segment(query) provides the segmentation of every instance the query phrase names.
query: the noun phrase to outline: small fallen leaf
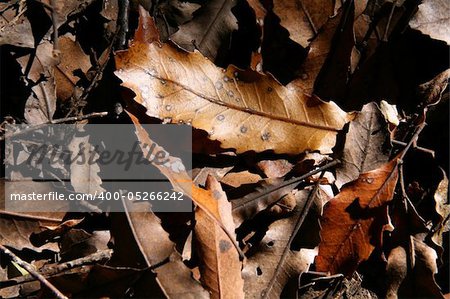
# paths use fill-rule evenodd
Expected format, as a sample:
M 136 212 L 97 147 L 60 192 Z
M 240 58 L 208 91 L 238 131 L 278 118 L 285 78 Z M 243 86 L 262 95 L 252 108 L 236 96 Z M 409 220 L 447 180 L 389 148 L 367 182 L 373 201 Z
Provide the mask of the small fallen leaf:
M 236 4 L 236 0 L 210 0 L 197 10 L 190 21 L 180 26 L 178 31 L 170 37 L 172 41 L 183 49 L 191 51 L 198 49 L 204 55 L 214 61 L 218 54 L 219 49 L 224 45 L 229 44 L 232 32 L 237 29 L 237 21 L 231 10 Z
M 434 229 L 435 232 L 432 238 L 435 243 L 441 246 L 443 245 L 443 233 L 450 231 L 450 223 L 449 219 L 450 213 L 450 205 L 448 197 L 448 187 L 449 183 L 448 179 L 445 175 L 445 172 L 443 171 L 444 178 L 442 180 L 439 184 L 434 195 L 434 199 L 436 204 L 436 211 L 439 215 L 441 219 L 437 224 Z
M 303 272 L 308 271 L 309 267 L 317 253 L 317 249 L 307 249 L 293 250 L 287 246 L 289 238 L 293 233 L 295 227 L 300 213 L 302 211 L 310 190 L 303 190 L 296 193 L 296 200 L 297 204 L 294 210 L 289 217 L 276 221 L 270 225 L 264 237 L 259 244 L 255 245 L 252 249 L 255 253 L 248 258 L 243 271 L 243 275 L 245 282 L 245 290 L 247 298 L 279 298 L 283 289 L 289 278 L 297 276 Z M 277 275 L 275 275 L 276 270 L 280 263 L 282 263 Z M 285 255 L 285 259 L 281 261 L 283 255 Z M 301 226 L 305 227 L 306 222 Z
M 89 142 L 89 136 L 74 136 L 68 146 L 69 149 L 72 154 L 71 160 L 75 162 L 70 164 L 70 181 L 75 192 L 89 194 L 99 194 L 106 190 L 101 187 L 102 181 L 99 175 L 100 168 L 97 162 L 98 154 L 93 150 L 93 146 Z M 89 155 L 91 153 L 95 153 L 89 161 L 82 158 Z
M 280 160 L 263 160 L 258 162 L 257 165 L 264 173 L 268 178 L 278 178 L 283 177 L 288 173 L 291 171 L 294 166 L 288 161 L 283 159 L 278 159 Z
M 283 181 L 282 179 L 267 179 L 259 181 L 254 191 L 238 199 L 232 200 L 234 220 L 237 226 L 238 226 L 248 219 L 252 219 L 255 215 L 269 207 L 294 189 L 296 185 L 294 184 L 279 188 Z
M 293 1 L 277 1 L 275 0 L 273 9 L 275 13 L 281 20 L 281 25 L 289 30 L 290 38 L 304 47 L 308 46 L 310 42 L 328 21 L 330 17 L 335 14 L 335 6 L 332 0 L 323 0 L 319 1 L 315 0 Z
M 22 70 L 22 74 L 26 76 L 27 83 L 31 89 L 31 93 L 26 102 L 24 116 L 28 123 L 35 124 L 47 123 L 51 121 L 56 109 L 56 87 L 54 77 L 54 67 L 58 62 L 52 55 L 53 47 L 51 43 L 47 41 L 43 41 L 37 46 L 35 55 L 28 55 L 17 58 Z M 28 71 L 28 65 L 32 66 Z
M 132 203 L 124 201 L 124 206 L 127 213 L 115 213 L 112 217 L 112 235 L 114 238 L 115 249 L 110 264 L 115 265 L 125 265 L 138 268 L 160 265 L 153 270 L 156 275 L 156 280 L 164 294 L 171 298 L 207 298 L 207 293 L 191 276 L 191 271 L 183 263 L 180 256 L 175 250 L 175 245 L 169 238 L 169 234 L 161 227 L 161 221 L 150 209 L 150 205 L 146 203 Z M 134 256 L 130 255 L 131 247 L 139 251 L 142 256 Z M 144 264 L 140 264 L 143 258 Z
M 435 105 L 439 103 L 443 94 L 447 87 L 450 76 L 450 68 L 441 73 L 431 80 L 420 85 L 419 88 L 419 92 L 422 98 L 423 98 L 423 102 L 427 105 Z
M 252 173 L 248 171 L 243 171 L 241 172 L 229 172 L 220 180 L 221 182 L 222 183 L 233 187 L 236 188 L 242 185 L 256 183 L 262 179 L 259 175 Z
M 14 45 L 14 46 L 31 48 L 34 47 L 34 43 L 35 43 L 31 25 L 26 15 L 27 6 L 24 2 L 20 2 L 18 10 L 14 8 L 14 4 L 10 2 L 0 3 L 1 18 L 0 19 L 0 45 Z
M 59 38 L 59 45 L 61 53 L 60 56 L 60 63 L 56 65 L 54 74 L 55 76 L 57 97 L 62 100 L 68 99 L 72 94 L 75 86 L 80 79 L 73 73 L 78 70 L 85 74 L 87 73 L 91 65 L 89 56 L 85 54 L 80 45 L 73 36 L 67 34 L 64 36 Z
M 413 16 L 409 23 L 410 27 L 414 29 L 418 30 L 425 34 L 430 35 L 434 39 L 445 41 L 450 46 L 450 20 L 448 16 L 448 12 L 450 9 L 450 3 L 445 0 L 424 0 L 419 6 L 417 13 Z
M 408 252 L 401 246 L 395 248 L 389 253 L 387 267 L 387 291 L 386 298 L 392 299 L 401 298 L 444 298 L 433 276 L 437 273 L 437 256 L 436 251 L 417 238 L 413 238 L 412 243 L 415 264 L 411 270 L 408 266 Z
M 392 199 L 398 176 L 396 158 L 377 169 L 361 174 L 358 179 L 344 186 L 339 194 L 325 205 L 323 215 L 321 219 L 321 242 L 319 246 L 319 254 L 315 261 L 317 271 L 328 272 L 332 274 L 342 273 L 350 277 L 361 262 L 367 259 L 375 247 L 381 246 L 381 238 L 384 227 L 388 222 L 387 207 L 388 202 Z
M 339 188 L 346 183 L 355 180 L 363 173 L 377 168 L 381 166 L 389 160 L 391 146 L 390 139 L 390 135 L 387 124 L 380 110 L 374 102 L 365 105 L 350 124 L 348 133 L 346 135 L 344 147 L 341 159 L 342 163 L 337 167 L 336 174 L 336 184 Z

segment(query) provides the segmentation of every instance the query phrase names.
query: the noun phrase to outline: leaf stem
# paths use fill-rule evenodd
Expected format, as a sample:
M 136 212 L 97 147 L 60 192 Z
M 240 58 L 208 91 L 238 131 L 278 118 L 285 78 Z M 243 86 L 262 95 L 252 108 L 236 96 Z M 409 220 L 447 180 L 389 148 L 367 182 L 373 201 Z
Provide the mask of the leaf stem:
M 4 136 L 0 136 L 0 140 L 4 140 L 6 138 L 11 138 L 36 130 L 40 129 L 48 125 L 53 124 L 57 124 L 66 122 L 79 121 L 92 118 L 101 117 L 108 115 L 108 112 L 96 112 L 80 116 L 68 117 L 52 120 L 51 122 L 31 126 L 20 131 L 11 133 L 9 134 L 5 134 Z

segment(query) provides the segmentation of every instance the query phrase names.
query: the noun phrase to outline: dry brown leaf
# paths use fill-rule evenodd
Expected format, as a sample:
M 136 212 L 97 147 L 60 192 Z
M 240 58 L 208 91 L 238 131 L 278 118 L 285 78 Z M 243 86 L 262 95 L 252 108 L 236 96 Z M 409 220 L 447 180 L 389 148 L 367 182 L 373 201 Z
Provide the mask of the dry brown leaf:
M 335 31 L 339 24 L 342 14 L 342 12 L 337 15 L 329 18 L 322 28 L 322 32 L 314 38 L 309 45 L 310 49 L 307 58 L 302 66 L 302 73 L 299 79 L 296 80 L 292 83 L 302 89 L 306 94 L 313 94 L 314 85 L 316 78 L 320 71 L 327 57 L 330 50 L 331 42 L 335 33 Z
M 388 223 L 387 204 L 392 199 L 398 176 L 397 169 L 397 160 L 395 159 L 375 170 L 361 174 L 358 179 L 344 186 L 339 194 L 326 204 L 321 222 L 321 242 L 319 246 L 319 254 L 316 259 L 316 271 L 335 273 L 342 273 L 349 276 L 355 271 L 359 263 L 367 259 L 375 247 L 381 245 L 381 234 L 384 229 L 384 225 Z
M 168 234 L 161 225 L 161 220 L 151 211 L 149 203 L 130 203 L 124 201 L 124 206 L 126 210 L 125 217 L 122 215 L 113 215 L 113 229 L 114 241 L 116 248 L 113 254 L 113 259 L 117 257 L 120 262 L 128 261 L 131 244 L 135 244 L 141 253 L 145 261 L 146 267 L 154 266 L 168 259 L 168 262 L 164 263 L 152 271 L 157 274 L 156 279 L 161 289 L 168 298 L 208 298 L 208 293 L 191 276 L 191 271 L 183 263 L 180 256 L 175 250 L 175 245 L 169 238 Z M 124 228 L 127 224 L 130 228 Z M 130 230 L 124 233 L 124 229 Z
M 195 213 L 196 224 L 195 225 L 195 238 L 197 242 L 199 258 L 201 259 L 200 264 L 201 282 L 211 291 L 211 298 L 244 298 L 244 292 L 243 290 L 244 282 L 241 276 L 242 263 L 239 259 L 239 255 L 230 240 L 220 227 L 201 209 L 197 209 Z M 234 232 L 235 229 L 231 212 L 231 205 L 228 201 L 226 195 L 221 188 L 220 184 L 214 177 L 208 176 L 206 184 L 210 195 L 209 199 L 212 205 L 216 208 L 221 218 L 220 219 L 224 225 L 229 231 Z
M 432 38 L 444 41 L 450 45 L 450 19 L 448 13 L 450 9 L 450 2 L 446 0 L 424 0 L 419 6 L 418 11 L 410 21 L 409 24 L 413 29 L 419 30 L 423 33 L 428 35 Z
M 310 44 L 310 40 L 315 37 L 315 36 L 325 23 L 327 23 L 328 19 L 335 14 L 335 5 L 333 0 L 323 0 L 319 1 L 315 0 L 290 1 L 274 0 L 274 7 L 273 9 L 275 13 L 281 20 L 281 25 L 289 30 L 290 38 L 306 48 Z
M 437 225 L 434 229 L 435 232 L 432 238 L 435 243 L 441 246 L 443 245 L 443 241 L 442 236 L 444 232 L 448 232 L 450 229 L 450 223 L 449 219 L 450 213 L 450 205 L 448 197 L 448 188 L 449 182 L 446 176 L 444 171 L 442 171 L 444 177 L 441 182 L 440 182 L 434 195 L 434 199 L 436 204 L 436 211 L 439 215 L 441 219 L 440 220 Z
M 20 2 L 18 10 L 14 7 L 16 6 L 10 2 L 0 3 L 1 18 L 0 19 L 0 45 L 8 44 L 20 47 L 25 47 L 32 48 L 34 45 L 34 37 L 32 31 L 31 25 L 26 15 L 27 8 L 24 2 Z
M 34 124 L 38 124 L 50 122 L 56 109 L 56 89 L 54 77 L 54 71 L 53 66 L 59 62 L 52 56 L 53 46 L 49 41 L 45 41 L 37 46 L 35 56 L 30 54 L 17 59 L 21 67 L 23 75 L 26 75 L 27 84 L 31 85 L 31 94 L 26 102 L 24 116 L 28 123 Z M 32 65 L 28 72 L 28 65 Z
M 448 82 L 450 78 L 450 69 L 447 69 L 439 74 L 431 80 L 420 85 L 419 86 L 419 92 L 422 98 L 423 98 L 423 102 L 427 105 L 435 105 L 439 103 L 441 99 L 442 95 L 448 86 Z
M 221 179 L 221 183 L 226 184 L 235 188 L 245 184 L 249 184 L 256 183 L 261 180 L 261 177 L 257 174 L 252 173 L 246 170 L 247 171 L 235 172 L 229 172 Z
M 212 167 L 196 168 L 192 170 L 192 175 L 194 183 L 198 185 L 204 186 L 208 175 L 212 175 L 213 176 L 220 181 L 226 173 L 230 171 L 233 167 L 234 166 L 230 166 L 226 167 Z
M 283 183 L 283 179 L 267 179 L 259 181 L 254 192 L 249 193 L 243 197 L 236 199 L 232 201 L 233 209 L 233 215 L 236 225 L 241 225 L 246 219 L 252 219 L 255 215 L 264 210 L 279 200 L 284 196 L 290 193 L 297 185 L 293 184 L 280 188 L 278 187 Z
M 90 194 L 99 194 L 105 190 L 101 187 L 102 181 L 99 175 L 100 168 L 96 160 L 99 154 L 95 152 L 94 147 L 89 142 L 89 136 L 74 136 L 68 146 L 69 150 L 71 150 L 72 155 L 71 159 L 75 162 L 70 164 L 70 182 L 75 192 Z M 95 160 L 89 161 L 82 159 L 90 153 L 95 153 L 93 156 L 92 156 Z M 82 152 L 85 156 L 79 156 Z
M 185 122 L 208 132 L 211 139 L 219 140 L 224 148 L 234 148 L 239 152 L 272 150 L 277 153 L 288 153 L 295 154 L 308 150 L 318 150 L 324 153 L 330 153 L 335 141 L 336 132 L 351 118 L 334 103 L 325 103 L 314 97 L 305 96 L 298 88 L 291 85 L 284 87 L 268 76 L 264 76 L 253 72 L 245 73 L 231 66 L 225 73 L 199 53 L 184 53 L 168 45 L 148 44 L 136 41 L 127 52 L 118 53 L 116 60 L 118 70 L 115 74 L 124 82 L 123 86 L 130 88 L 136 93 L 136 101 L 146 107 L 148 115 L 173 123 Z
M 412 237 L 411 243 L 412 249 L 412 257 L 415 261 L 411 268 L 408 267 L 411 257 L 408 257 L 409 252 L 403 247 L 399 246 L 393 249 L 389 254 L 386 269 L 386 274 L 387 289 L 386 298 L 392 299 L 403 298 L 444 298 L 434 278 L 434 274 L 437 273 L 437 254 L 435 250 L 428 246 L 418 238 Z
M 222 223 L 220 211 L 219 211 L 215 202 L 211 200 L 212 196 L 212 192 L 198 187 L 193 183 L 191 178 L 186 171 L 180 158 L 173 157 L 169 155 L 167 159 L 169 161 L 162 165 L 156 164 L 151 161 L 154 166 L 158 168 L 161 172 L 171 183 L 175 191 L 183 192 L 187 196 L 191 198 L 195 204 L 207 214 L 225 233 L 236 248 L 238 246 L 234 241 L 234 229 L 231 231 Z M 149 149 L 151 147 L 143 145 L 155 145 L 153 149 L 155 152 L 162 151 L 166 152 L 163 148 L 151 140 L 148 134 L 135 116 L 130 113 L 128 113 L 136 128 L 136 134 L 140 143 L 141 149 L 145 157 L 150 157 Z
M 265 175 L 269 178 L 278 178 L 283 177 L 288 173 L 291 171 L 294 166 L 288 161 L 284 159 L 279 159 L 277 160 L 263 160 L 257 163 L 257 165 Z
M 298 251 L 287 247 L 290 236 L 292 235 L 298 220 L 299 215 L 302 211 L 305 205 L 310 190 L 303 190 L 296 193 L 295 198 L 297 204 L 295 209 L 289 217 L 276 221 L 270 225 L 263 239 L 252 250 L 256 253 L 249 257 L 245 264 L 243 271 L 243 275 L 245 282 L 245 286 L 246 298 L 279 298 L 283 289 L 289 278 L 297 276 L 303 272 L 308 271 L 309 267 L 317 253 L 317 249 L 307 249 L 303 248 Z M 280 265 L 278 275 L 276 270 Z M 305 222 L 301 227 L 305 227 Z M 281 261 L 284 255 L 285 259 Z
M 74 71 L 81 70 L 83 74 L 86 74 L 91 66 L 90 60 L 89 56 L 85 54 L 77 41 L 70 35 L 66 35 L 59 38 L 59 45 L 61 53 L 60 56 L 60 63 L 55 66 L 55 76 L 57 97 L 62 100 L 68 99 L 72 94 L 75 86 L 80 78 L 74 75 Z
M 28 212 L 12 212 L 5 210 L 5 194 L 24 192 L 30 192 L 42 193 L 54 191 L 50 183 L 39 183 L 31 181 L 21 182 L 22 181 L 12 182 L 6 182 L 0 179 L 0 244 L 14 248 L 20 251 L 26 248 L 39 252 L 46 249 L 58 252 L 59 250 L 57 243 L 48 243 L 39 247 L 30 240 L 30 236 L 34 233 L 39 233 L 45 230 L 45 226 L 58 225 L 62 220 L 65 214 L 56 212 L 52 213 Z M 6 187 L 5 193 L 5 184 L 9 184 Z

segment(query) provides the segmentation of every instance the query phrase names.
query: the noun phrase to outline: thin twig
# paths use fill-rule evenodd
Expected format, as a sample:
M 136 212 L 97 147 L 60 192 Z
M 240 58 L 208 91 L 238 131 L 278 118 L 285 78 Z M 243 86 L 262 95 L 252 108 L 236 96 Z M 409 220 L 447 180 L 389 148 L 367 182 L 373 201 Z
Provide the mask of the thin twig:
M 130 5 L 129 0 L 123 0 L 119 2 L 119 15 L 118 17 L 119 31 L 117 43 L 117 48 L 121 50 L 122 49 L 126 48 L 126 42 L 127 36 L 129 29 L 129 15 Z
M 4 215 L 21 218 L 26 219 L 41 221 L 53 222 L 57 223 L 61 223 L 61 219 L 47 217 L 43 216 L 33 215 L 21 213 L 14 212 L 2 210 L 0 210 L 0 215 Z
M 400 161 L 398 165 L 400 187 L 402 195 L 402 199 L 406 213 L 408 211 L 408 207 L 407 202 L 408 197 L 406 191 L 404 181 L 404 180 L 403 161 Z
M 301 0 L 298 1 L 304 13 L 307 18 L 308 22 L 310 24 L 312 31 L 313 29 L 314 36 L 316 36 L 318 32 L 318 30 L 313 21 L 308 10 L 306 8 Z
M 425 153 L 429 153 L 430 154 L 434 157 L 436 152 L 430 149 L 418 146 L 415 146 L 413 143 L 413 148 Z M 402 141 L 396 140 L 392 140 L 392 143 L 397 145 L 406 146 L 407 146 L 407 143 Z
M 298 183 L 315 174 L 319 173 L 332 167 L 339 164 L 341 162 L 337 159 L 333 161 L 315 169 L 299 177 L 288 180 L 275 187 L 267 189 L 264 193 L 259 193 L 253 197 L 250 197 L 244 201 L 234 206 L 233 205 L 233 210 L 240 208 L 257 199 L 267 195 L 268 194 L 276 191 L 290 185 Z
M 37 271 L 36 271 L 32 265 L 26 262 L 21 259 L 7 248 L 4 246 L 0 244 L 0 250 L 10 257 L 13 261 L 21 267 L 28 271 L 31 275 L 41 282 L 44 285 L 51 291 L 55 294 L 56 298 L 61 299 L 66 299 L 69 297 L 67 297 L 63 294 L 52 284 L 41 274 Z
M 58 58 L 60 55 L 59 47 L 58 42 L 58 34 L 57 17 L 58 17 L 56 9 L 56 0 L 50 0 L 50 4 L 52 8 L 51 13 L 51 15 L 53 30 L 52 38 L 53 42 L 53 56 L 54 58 Z
M 5 136 L 0 136 L 0 140 L 4 140 L 6 138 L 11 138 L 19 136 L 29 132 L 43 128 L 48 125 L 53 124 L 57 124 L 66 122 L 79 121 L 92 118 L 101 117 L 108 115 L 108 112 L 96 112 L 88 114 L 79 116 L 69 117 L 62 118 L 54 120 L 50 123 L 51 122 L 36 125 L 32 126 L 20 131 L 7 134 L 3 135 Z
M 305 219 L 314 201 L 316 195 L 320 180 L 326 172 L 322 171 L 320 177 L 316 182 L 313 188 L 309 194 L 304 206 L 300 213 L 295 226 L 285 247 L 282 255 L 280 260 L 270 281 L 268 287 L 264 291 L 262 295 L 263 298 L 268 298 L 269 294 L 282 267 L 286 259 L 292 243 L 299 230 Z
M 383 39 L 384 42 L 388 41 L 388 33 L 390 25 L 397 3 L 398 0 L 394 0 L 392 4 L 392 6 L 387 23 L 385 29 Z
M 402 153 L 398 159 L 401 161 L 402 161 L 406 154 L 414 143 L 417 141 L 419 135 L 426 125 L 426 123 L 424 122 L 418 126 L 415 131 L 409 142 L 407 144 Z
M 102 60 L 103 55 L 107 55 L 102 64 L 96 66 L 96 70 L 94 75 L 87 88 L 83 91 L 82 95 L 76 98 L 72 98 L 73 106 L 65 116 L 68 117 L 78 108 L 79 104 L 87 99 L 92 89 L 96 86 L 98 82 L 102 77 L 104 70 L 109 61 L 110 55 L 114 44 L 117 37 L 117 31 L 113 37 L 108 47 L 102 54 L 99 59 Z M 82 108 L 79 112 L 82 113 Z
M 112 253 L 112 249 L 98 251 L 85 257 L 84 257 L 60 264 L 49 266 L 45 266 L 40 269 L 39 273 L 47 278 L 54 276 L 71 269 L 92 264 L 106 260 L 110 259 Z M 3 288 L 28 282 L 33 281 L 36 279 L 34 276 L 28 274 L 19 277 L 4 281 L 0 282 L 0 289 Z

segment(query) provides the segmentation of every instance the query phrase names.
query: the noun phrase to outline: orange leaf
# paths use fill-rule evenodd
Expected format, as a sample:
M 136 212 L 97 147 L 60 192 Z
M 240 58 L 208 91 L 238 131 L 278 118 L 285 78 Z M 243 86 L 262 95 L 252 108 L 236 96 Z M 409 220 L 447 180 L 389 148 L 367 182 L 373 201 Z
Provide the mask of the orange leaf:
M 195 236 L 198 243 L 200 262 L 201 281 L 211 290 L 211 298 L 244 298 L 244 282 L 241 276 L 242 263 L 239 259 L 239 255 L 222 229 L 207 215 L 203 209 L 197 209 L 195 213 L 196 224 L 195 227 Z M 235 228 L 231 211 L 231 203 L 228 202 L 226 195 L 222 189 L 219 182 L 212 176 L 208 176 L 207 181 L 208 203 L 212 210 L 217 211 L 221 221 L 228 230 L 233 232 Z M 234 232 L 232 237 L 236 238 Z
M 361 174 L 358 179 L 344 186 L 339 194 L 326 204 L 321 222 L 321 242 L 319 246 L 319 254 L 316 259 L 316 269 L 323 272 L 351 274 L 355 271 L 359 263 L 367 259 L 375 247 L 381 245 L 381 235 L 384 229 L 384 225 L 388 223 L 387 206 L 388 202 L 392 199 L 398 176 L 397 169 L 397 160 L 395 159 L 375 170 Z

